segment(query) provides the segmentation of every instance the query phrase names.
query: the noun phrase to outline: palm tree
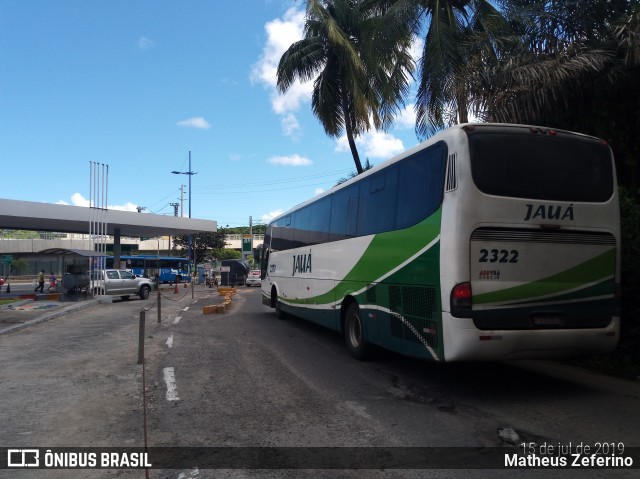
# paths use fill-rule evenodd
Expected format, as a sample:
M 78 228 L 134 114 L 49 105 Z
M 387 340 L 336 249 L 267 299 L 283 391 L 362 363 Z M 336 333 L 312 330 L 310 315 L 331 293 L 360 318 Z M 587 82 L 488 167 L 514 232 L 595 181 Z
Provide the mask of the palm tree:
M 484 111 L 483 118 L 490 121 L 539 124 L 583 132 L 607 139 L 614 149 L 621 183 L 633 186 L 640 184 L 640 168 L 636 159 L 640 156 L 640 145 L 634 139 L 640 135 L 640 89 L 640 7 L 633 0 L 609 0 L 604 7 L 599 0 L 583 0 L 579 2 L 546 2 L 542 0 L 503 0 L 504 12 L 519 42 L 512 42 L 493 62 L 485 64 L 473 78 L 475 108 Z
M 418 88 L 416 98 L 416 132 L 419 137 L 425 137 L 447 126 L 468 121 L 468 110 L 472 93 L 468 79 L 471 68 L 480 63 L 488 56 L 494 55 L 492 41 L 497 31 L 505 30 L 505 22 L 498 10 L 487 0 L 378 0 L 387 7 L 383 24 L 392 39 L 396 34 L 402 38 L 408 29 L 418 36 L 424 35 L 423 49 L 418 66 Z
M 277 69 L 277 86 L 280 92 L 286 92 L 295 80 L 305 81 L 314 80 L 312 99 L 312 109 L 329 136 L 337 137 L 346 134 L 358 175 L 363 169 L 355 143 L 355 138 L 372 127 L 384 130 L 390 126 L 407 91 L 413 63 L 408 51 L 410 36 L 399 37 L 393 45 L 379 41 L 375 36 L 381 19 L 379 6 L 371 0 L 308 0 L 307 5 L 303 39 L 292 44 L 282 56 Z
M 503 0 L 503 9 L 511 28 L 511 41 L 502 43 L 502 49 L 490 62 L 486 62 L 476 71 L 474 86 L 476 109 L 483 111 L 487 120 L 526 123 L 548 123 L 574 109 L 577 103 L 584 103 L 583 93 L 590 90 L 611 72 L 613 56 L 610 48 L 605 46 L 612 36 L 602 30 L 607 25 L 611 26 L 619 12 L 614 9 L 614 4 L 629 3 L 625 0 L 609 2 L 606 8 L 598 8 L 599 0 L 584 0 L 580 2 L 546 2 L 539 0 Z

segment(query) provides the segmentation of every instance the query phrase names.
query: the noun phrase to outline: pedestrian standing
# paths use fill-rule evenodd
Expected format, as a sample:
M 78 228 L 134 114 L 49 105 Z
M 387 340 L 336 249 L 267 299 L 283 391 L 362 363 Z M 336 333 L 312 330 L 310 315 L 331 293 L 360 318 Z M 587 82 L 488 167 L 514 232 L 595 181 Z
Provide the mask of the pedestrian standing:
M 48 289 L 49 289 L 50 292 L 51 290 L 56 288 L 57 284 L 57 278 L 54 272 L 51 272 L 51 274 L 49 278 L 50 285 Z
M 45 275 L 44 270 L 41 270 L 39 274 L 38 275 L 38 285 L 34 291 L 38 292 L 38 288 L 42 294 L 43 292 L 45 281 Z

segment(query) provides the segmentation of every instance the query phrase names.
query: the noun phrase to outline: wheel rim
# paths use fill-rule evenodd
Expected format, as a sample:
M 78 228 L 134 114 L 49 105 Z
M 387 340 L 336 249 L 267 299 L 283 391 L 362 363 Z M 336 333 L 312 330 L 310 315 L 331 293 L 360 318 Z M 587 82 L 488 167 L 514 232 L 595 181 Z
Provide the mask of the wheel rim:
M 353 347 L 357 348 L 360 346 L 362 334 L 362 327 L 359 316 L 357 314 L 353 314 L 351 318 L 350 326 L 349 331 L 349 335 L 350 341 Z

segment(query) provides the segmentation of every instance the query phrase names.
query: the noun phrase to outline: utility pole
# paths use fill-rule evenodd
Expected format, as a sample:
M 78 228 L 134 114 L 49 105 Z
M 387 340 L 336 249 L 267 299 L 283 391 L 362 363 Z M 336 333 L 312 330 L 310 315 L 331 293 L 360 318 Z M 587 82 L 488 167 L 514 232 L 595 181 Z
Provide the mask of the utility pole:
M 252 218 L 250 215 L 249 220 L 249 234 L 243 234 L 242 243 L 242 259 L 244 260 L 253 253 L 253 247 L 252 222 Z
M 181 204 L 180 211 L 180 216 L 183 217 L 184 217 L 184 187 L 186 186 L 181 184 L 180 188 L 181 192 L 181 201 L 180 206 Z

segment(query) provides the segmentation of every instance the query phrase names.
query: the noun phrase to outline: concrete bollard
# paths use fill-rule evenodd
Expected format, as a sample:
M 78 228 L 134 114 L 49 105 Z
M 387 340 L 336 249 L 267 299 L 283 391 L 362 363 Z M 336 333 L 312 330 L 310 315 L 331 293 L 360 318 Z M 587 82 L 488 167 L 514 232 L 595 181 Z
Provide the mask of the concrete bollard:
M 138 360 L 137 364 L 143 364 L 144 360 L 144 344 L 145 324 L 145 320 L 146 312 L 141 309 L 139 317 L 139 332 L 138 355 Z

